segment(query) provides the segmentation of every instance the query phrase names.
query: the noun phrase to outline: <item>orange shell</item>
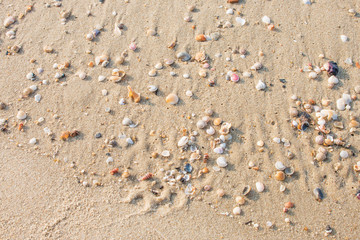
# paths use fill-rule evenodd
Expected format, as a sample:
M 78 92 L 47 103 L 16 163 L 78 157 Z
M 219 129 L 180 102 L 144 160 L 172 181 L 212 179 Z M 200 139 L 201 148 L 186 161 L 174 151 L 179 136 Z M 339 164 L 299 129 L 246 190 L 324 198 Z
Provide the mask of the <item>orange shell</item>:
M 195 38 L 195 40 L 199 42 L 203 42 L 206 41 L 206 38 L 204 34 L 199 34 L 201 35 L 197 35 Z

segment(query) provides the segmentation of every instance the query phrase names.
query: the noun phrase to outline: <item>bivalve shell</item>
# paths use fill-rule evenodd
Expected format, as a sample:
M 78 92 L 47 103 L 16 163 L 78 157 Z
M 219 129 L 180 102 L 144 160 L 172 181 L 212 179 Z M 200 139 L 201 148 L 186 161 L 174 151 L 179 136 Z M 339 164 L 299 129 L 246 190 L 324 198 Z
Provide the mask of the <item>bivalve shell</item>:
M 169 94 L 166 98 L 166 102 L 173 105 L 177 104 L 179 100 L 179 98 L 176 94 L 173 93 Z
M 178 147 L 182 147 L 186 146 L 189 140 L 189 137 L 185 136 L 183 136 L 178 142 Z
M 24 111 L 20 110 L 20 112 L 19 110 L 16 117 L 18 118 L 16 119 L 22 120 L 26 119 L 27 115 Z
M 218 166 L 224 168 L 228 165 L 226 159 L 224 157 L 221 157 L 217 158 L 216 162 Z
M 256 188 L 258 192 L 263 192 L 265 188 L 264 184 L 260 182 L 256 182 Z
M 285 170 L 286 166 L 282 163 L 283 162 L 277 161 L 275 164 L 276 169 L 281 171 Z
M 275 175 L 275 179 L 279 181 L 281 181 L 285 180 L 285 176 L 286 177 L 283 171 L 277 171 Z

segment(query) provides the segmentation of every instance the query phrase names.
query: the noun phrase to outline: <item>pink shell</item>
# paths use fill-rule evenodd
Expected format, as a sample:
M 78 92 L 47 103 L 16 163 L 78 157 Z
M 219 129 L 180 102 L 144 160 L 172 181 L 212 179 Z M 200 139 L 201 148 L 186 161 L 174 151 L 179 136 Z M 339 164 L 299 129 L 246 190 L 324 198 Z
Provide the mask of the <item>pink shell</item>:
M 137 47 L 135 43 L 133 42 L 129 45 L 129 49 L 135 51 Z
M 210 67 L 209 63 L 204 63 L 202 66 L 202 68 L 207 69 Z
M 236 74 L 232 74 L 231 77 L 231 81 L 236 82 L 240 81 L 239 80 L 239 76 Z

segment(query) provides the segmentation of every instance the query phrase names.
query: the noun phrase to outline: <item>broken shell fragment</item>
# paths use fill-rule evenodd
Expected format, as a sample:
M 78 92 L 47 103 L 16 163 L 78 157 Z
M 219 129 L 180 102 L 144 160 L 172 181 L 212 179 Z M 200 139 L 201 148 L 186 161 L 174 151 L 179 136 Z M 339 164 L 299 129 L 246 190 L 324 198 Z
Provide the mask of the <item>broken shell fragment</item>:
M 187 145 L 188 141 L 189 141 L 189 137 L 185 136 L 183 136 L 178 142 L 178 147 L 185 147 L 183 146 Z
M 219 129 L 219 133 L 223 135 L 227 135 L 230 131 L 231 125 L 231 123 L 224 122 L 221 126 L 220 131 Z
M 135 103 L 139 103 L 141 99 L 141 98 L 140 94 L 136 93 L 131 87 L 132 86 L 127 86 L 128 90 L 128 95 Z
M 170 94 L 166 97 L 166 102 L 171 104 L 174 105 L 178 103 L 179 99 L 179 98 L 176 94 L 172 93 Z

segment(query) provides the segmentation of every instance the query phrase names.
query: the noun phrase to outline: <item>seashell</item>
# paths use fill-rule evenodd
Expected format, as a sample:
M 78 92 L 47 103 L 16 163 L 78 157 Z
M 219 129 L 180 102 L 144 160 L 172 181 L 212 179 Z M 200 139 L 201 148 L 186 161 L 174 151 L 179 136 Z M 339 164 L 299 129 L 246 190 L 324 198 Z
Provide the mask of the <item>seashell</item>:
M 217 158 L 216 162 L 218 166 L 224 168 L 228 165 L 226 159 L 224 157 L 221 157 Z
M 283 171 L 286 167 L 282 162 L 278 161 L 275 163 L 275 168 L 278 170 Z
M 16 20 L 14 17 L 10 16 L 6 18 L 5 17 L 4 23 L 3 23 L 5 28 L 6 28 L 13 24 Z
M 192 97 L 193 95 L 192 91 L 188 90 L 187 90 L 185 94 L 187 95 L 185 96 Z
M 155 92 L 156 93 L 158 89 L 157 86 L 153 85 L 149 85 L 151 86 L 148 86 L 148 90 L 151 92 Z
M 290 151 L 288 151 L 287 154 L 287 158 L 289 159 L 293 159 L 295 157 L 294 153 L 293 153 Z
M 318 201 L 322 201 L 324 197 L 323 193 L 320 188 L 316 188 L 313 190 L 314 196 L 315 194 L 315 199 Z
M 206 61 L 207 57 L 205 53 L 206 52 L 197 52 L 195 55 L 195 59 L 196 61 L 201 63 Z
M 243 72 L 242 76 L 248 78 L 249 78 L 253 75 L 252 74 L 251 72 L 244 71 L 246 72 Z
M 310 72 L 309 74 L 309 78 L 312 79 L 316 79 L 317 77 L 317 73 L 315 72 Z
M 189 141 L 189 137 L 185 136 L 183 136 L 178 142 L 178 147 L 184 147 Z
M 154 175 L 152 173 L 148 173 L 138 179 L 139 181 L 143 181 L 151 179 Z
M 233 210 L 233 214 L 236 215 L 240 215 L 241 214 L 241 210 L 240 207 L 235 207 Z
M 19 110 L 16 117 L 18 118 L 16 119 L 23 120 L 27 118 L 27 115 L 24 111 L 20 110 L 20 112 Z
M 133 51 L 134 51 L 138 48 L 137 47 L 136 43 L 132 42 L 129 46 L 129 49 Z
M 36 79 L 36 75 L 33 73 L 31 72 L 27 74 L 26 77 L 29 81 L 30 80 L 34 81 Z
M 349 157 L 349 153 L 347 151 L 343 150 L 340 152 L 340 157 L 343 159 L 345 159 Z
M 342 98 L 338 99 L 336 102 L 336 106 L 338 110 L 343 111 L 345 110 L 346 104 L 345 100 Z
M 95 61 L 96 65 L 99 65 L 106 61 L 109 61 L 109 57 L 106 55 L 103 55 L 95 57 Z
M 195 39 L 195 40 L 199 42 L 203 42 L 207 40 L 204 34 L 200 34 L 196 36 Z
M 353 167 L 354 171 L 359 172 L 360 172 L 360 165 L 359 164 L 355 164 Z
M 258 85 L 257 83 L 256 88 L 258 91 L 263 90 L 266 88 L 266 84 L 261 80 L 259 80 Z
M 281 181 L 285 180 L 285 176 L 284 172 L 281 171 L 277 171 L 275 175 L 275 179 L 279 181 Z
M 335 85 L 339 83 L 339 81 L 337 77 L 333 75 L 329 77 L 328 80 L 328 84 L 333 85 Z
M 259 70 L 264 66 L 259 62 L 257 62 L 249 69 L 254 70 Z
M 42 97 L 40 94 L 36 94 L 34 97 L 34 99 L 36 102 L 40 102 Z
M 260 182 L 256 182 L 256 188 L 259 193 L 264 191 L 265 187 L 263 183 Z
M 30 96 L 34 91 L 33 89 L 29 87 L 29 88 L 24 89 L 22 94 L 23 98 L 26 98 Z
M 235 19 L 237 23 L 238 23 L 242 26 L 244 26 L 246 22 L 246 20 L 240 17 L 236 17 Z
M 179 59 L 181 59 L 183 61 L 188 61 L 192 58 L 191 57 L 187 52 L 181 52 L 177 53 L 176 57 Z
M 93 34 L 89 33 L 87 34 L 86 34 L 85 38 L 87 39 L 85 40 L 92 41 L 94 38 Z
M 231 8 L 230 8 L 226 10 L 226 14 L 231 15 L 235 14 L 234 13 L 234 10 Z
M 184 17 L 184 21 L 189 22 L 193 21 L 192 20 L 192 19 L 190 15 L 185 15 Z
M 53 48 L 49 46 L 45 46 L 43 49 L 44 52 L 47 53 L 52 53 L 53 52 Z
M 0 110 L 4 110 L 6 108 L 6 104 L 2 102 L 0 102 Z M 1 123 L 0 125 L 2 125 Z
M 232 73 L 230 78 L 232 82 L 238 82 L 239 80 L 239 76 L 237 74 L 233 73 L 233 75 Z
M 285 173 L 285 174 L 289 176 L 293 175 L 295 171 L 293 167 L 287 167 L 287 169 L 286 167 L 284 171 Z
M 14 30 L 11 30 L 6 32 L 6 36 L 11 39 L 14 39 L 16 36 L 15 37 L 16 33 Z
M 81 80 L 84 80 L 87 76 L 85 72 L 79 72 L 78 75 Z
M 338 74 L 339 70 L 337 63 L 333 61 L 328 61 L 330 62 L 325 63 L 323 67 L 324 67 L 324 68 L 327 72 L 329 76 L 336 76 Z
M 348 37 L 345 35 L 340 35 L 340 38 L 342 42 L 347 42 L 348 41 Z
M 71 15 L 71 11 L 63 10 L 60 12 L 60 18 L 63 19 L 68 19 Z
M 262 22 L 268 25 L 271 23 L 271 19 L 267 16 L 263 16 L 262 18 Z
M 289 113 L 290 111 L 290 116 L 293 117 L 297 117 L 298 115 L 298 110 L 296 108 L 292 107 L 291 106 Z
M 128 126 L 132 124 L 132 120 L 129 118 L 125 117 L 122 122 L 122 123 L 124 126 Z
M 217 192 L 216 191 L 218 197 L 223 197 L 225 195 L 225 191 L 222 189 L 218 189 Z
M 163 65 L 161 63 L 157 63 L 155 66 L 156 69 L 159 70 L 163 68 Z
M 123 56 L 118 56 L 117 58 L 116 56 L 115 63 L 120 65 L 124 63 L 125 59 Z
M 284 205 L 285 208 L 290 209 L 288 208 L 293 208 L 294 207 L 294 203 L 290 202 L 286 202 Z
M 251 190 L 251 187 L 248 185 L 247 185 L 243 188 L 242 193 L 244 196 L 245 196 L 249 194 Z
M 262 147 L 263 147 L 265 143 L 261 140 L 260 139 L 257 143 L 257 146 Z
M 219 32 L 215 32 L 210 34 L 210 38 L 215 41 L 217 41 L 220 37 L 221 36 Z
M 316 160 L 321 162 L 322 161 L 326 159 L 326 153 L 320 152 L 318 152 L 315 157 Z
M 350 129 L 351 128 L 356 128 L 360 126 L 358 125 L 360 125 L 358 121 L 354 120 L 351 120 L 349 124 Z
M 324 137 L 322 135 L 318 135 L 315 139 L 315 142 L 320 145 L 322 145 L 324 142 Z
M 174 62 L 174 60 L 170 59 L 164 59 L 164 64 L 168 66 L 172 65 Z
M 358 86 L 355 86 L 354 91 L 358 94 L 360 94 L 360 85 L 356 85 Z
M 215 147 L 213 151 L 218 154 L 222 154 L 224 151 L 225 150 L 221 147 L 216 147 L 216 149 Z
M 146 33 L 147 36 L 155 36 L 156 34 L 156 33 L 155 29 L 148 29 Z
M 136 93 L 131 87 L 132 86 L 127 86 L 128 90 L 128 94 L 129 98 L 131 98 L 135 103 L 139 103 L 141 99 L 141 98 L 140 94 Z
M 207 71 L 205 69 L 201 69 L 198 74 L 200 75 L 198 76 L 205 78 L 207 75 Z
M 36 138 L 32 138 L 29 140 L 29 144 L 34 145 L 37 143 L 37 139 Z
M 281 185 L 279 190 L 281 191 L 279 192 L 285 192 L 286 188 L 284 185 Z
M 148 75 L 151 77 L 155 77 L 157 75 L 157 71 L 154 69 L 153 69 L 149 71 Z
M 334 127 L 339 129 L 343 129 L 344 127 L 343 123 L 338 121 L 336 122 L 334 122 Z
M 227 0 L 227 4 L 228 3 L 234 4 L 232 3 L 238 3 L 240 1 L 238 0 Z
M 242 205 L 244 205 L 246 201 L 244 197 L 240 196 L 236 196 L 235 200 L 237 204 Z
M 173 105 L 177 104 L 179 100 L 179 98 L 176 94 L 172 93 L 168 95 L 165 100 L 166 100 L 166 103 L 169 103 Z
M 196 125 L 197 125 L 197 127 L 201 129 L 205 127 L 207 124 L 205 121 L 201 120 L 199 120 Z
M 231 127 L 231 123 L 224 122 L 221 126 L 220 131 L 219 129 L 219 133 L 223 135 L 227 135 L 229 132 Z
M 214 128 L 210 126 L 206 131 L 207 134 L 210 135 L 214 135 L 215 133 L 215 129 Z

